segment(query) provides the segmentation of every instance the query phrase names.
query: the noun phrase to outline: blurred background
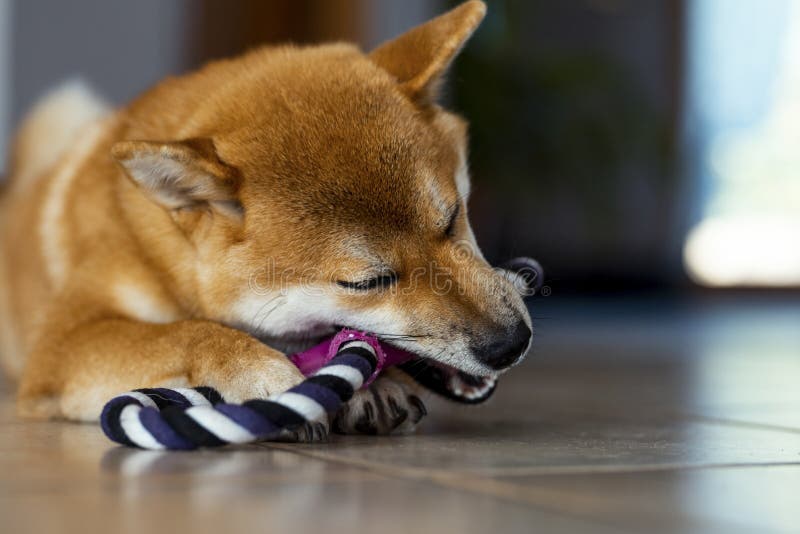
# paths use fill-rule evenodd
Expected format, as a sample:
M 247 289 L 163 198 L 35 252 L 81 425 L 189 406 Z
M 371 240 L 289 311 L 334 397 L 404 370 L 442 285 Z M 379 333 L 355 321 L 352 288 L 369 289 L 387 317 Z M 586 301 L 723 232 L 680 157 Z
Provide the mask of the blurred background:
M 789 288 L 800 285 L 800 152 L 794 148 L 800 124 L 800 2 L 744 0 L 489 0 L 489 15 L 454 67 L 445 96 L 446 103 L 471 120 L 474 193 L 470 204 L 479 241 L 490 260 L 499 261 L 515 255 L 532 255 L 546 265 L 550 289 L 561 294 L 654 291 L 693 291 L 707 287 L 750 288 Z M 42 93 L 68 77 L 84 77 L 112 102 L 122 104 L 161 78 L 266 42 L 348 40 L 368 48 L 458 3 L 444 0 L 244 0 L 229 3 L 210 0 L 139 0 L 132 2 L 97 0 L 0 0 L 0 145 L 4 145 L 24 113 Z

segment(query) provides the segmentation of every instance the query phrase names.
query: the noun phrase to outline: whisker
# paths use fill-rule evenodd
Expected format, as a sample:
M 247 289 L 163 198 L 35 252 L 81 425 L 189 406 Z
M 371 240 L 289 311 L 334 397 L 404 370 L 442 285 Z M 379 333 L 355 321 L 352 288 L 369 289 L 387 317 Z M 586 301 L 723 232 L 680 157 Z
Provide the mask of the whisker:
M 436 337 L 429 334 L 410 334 L 390 333 L 370 332 L 377 336 L 382 337 L 408 338 L 410 339 L 415 338 L 427 338 Z
M 252 322 L 256 322 L 255 321 L 265 308 L 274 301 L 277 297 L 273 297 L 273 298 L 268 300 L 263 303 L 253 315 L 252 320 Z
M 269 316 L 278 308 L 285 303 L 285 300 L 281 299 L 282 295 L 278 295 L 267 302 L 265 306 L 277 300 L 279 301 L 269 310 L 267 312 L 261 319 L 256 327 L 256 331 L 260 331 L 264 323 Z M 263 310 L 264 306 L 260 309 Z M 258 312 L 261 313 L 261 311 Z

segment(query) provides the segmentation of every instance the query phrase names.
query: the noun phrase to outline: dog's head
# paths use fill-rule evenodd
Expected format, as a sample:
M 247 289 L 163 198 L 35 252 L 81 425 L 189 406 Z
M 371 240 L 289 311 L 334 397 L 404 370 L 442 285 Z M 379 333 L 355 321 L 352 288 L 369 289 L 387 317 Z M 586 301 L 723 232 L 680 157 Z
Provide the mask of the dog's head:
M 473 0 L 365 54 L 350 45 L 264 48 L 227 62 L 218 63 L 159 89 L 165 102 L 180 107 L 188 97 L 194 108 L 173 120 L 177 141 L 122 141 L 113 153 L 150 198 L 168 208 L 175 223 L 194 245 L 198 308 L 206 317 L 242 328 L 288 351 L 344 326 L 376 333 L 384 339 L 438 363 L 439 371 L 462 376 L 454 386 L 476 396 L 490 386 L 496 373 L 516 363 L 527 350 L 531 336 L 529 315 L 511 280 L 488 265 L 477 246 L 468 221 L 467 123 L 436 105 L 437 88 L 448 65 L 484 16 L 484 3 Z M 469 385 L 468 374 L 488 378 Z

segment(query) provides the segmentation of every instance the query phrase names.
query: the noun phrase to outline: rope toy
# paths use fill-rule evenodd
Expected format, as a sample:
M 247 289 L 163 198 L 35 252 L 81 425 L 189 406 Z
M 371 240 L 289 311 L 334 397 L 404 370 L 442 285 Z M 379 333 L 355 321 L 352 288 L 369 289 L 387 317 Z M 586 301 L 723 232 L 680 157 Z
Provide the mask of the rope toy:
M 171 449 L 184 450 L 279 439 L 288 432 L 303 426 L 317 432 L 330 415 L 335 413 L 360 388 L 369 385 L 385 367 L 408 361 L 413 355 L 394 347 L 382 346 L 374 336 L 361 332 L 345 329 L 330 340 L 308 350 L 290 357 L 307 379 L 293 388 L 268 399 L 253 399 L 240 404 L 227 404 L 217 391 L 209 387 L 167 389 L 163 388 L 138 389 L 115 397 L 105 405 L 100 420 L 103 431 L 109 439 L 126 446 L 157 450 Z

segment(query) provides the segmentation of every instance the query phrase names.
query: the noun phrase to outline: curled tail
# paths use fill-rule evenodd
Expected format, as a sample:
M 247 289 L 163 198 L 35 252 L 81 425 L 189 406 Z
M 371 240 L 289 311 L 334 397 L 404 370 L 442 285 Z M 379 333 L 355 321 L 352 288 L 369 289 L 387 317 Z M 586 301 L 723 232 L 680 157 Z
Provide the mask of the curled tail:
M 24 119 L 13 142 L 10 161 L 10 178 L 16 183 L 27 181 L 35 178 L 54 165 L 59 158 L 72 143 L 82 128 L 107 114 L 110 108 L 106 102 L 94 93 L 86 83 L 80 80 L 71 80 L 62 84 L 43 96 Z

